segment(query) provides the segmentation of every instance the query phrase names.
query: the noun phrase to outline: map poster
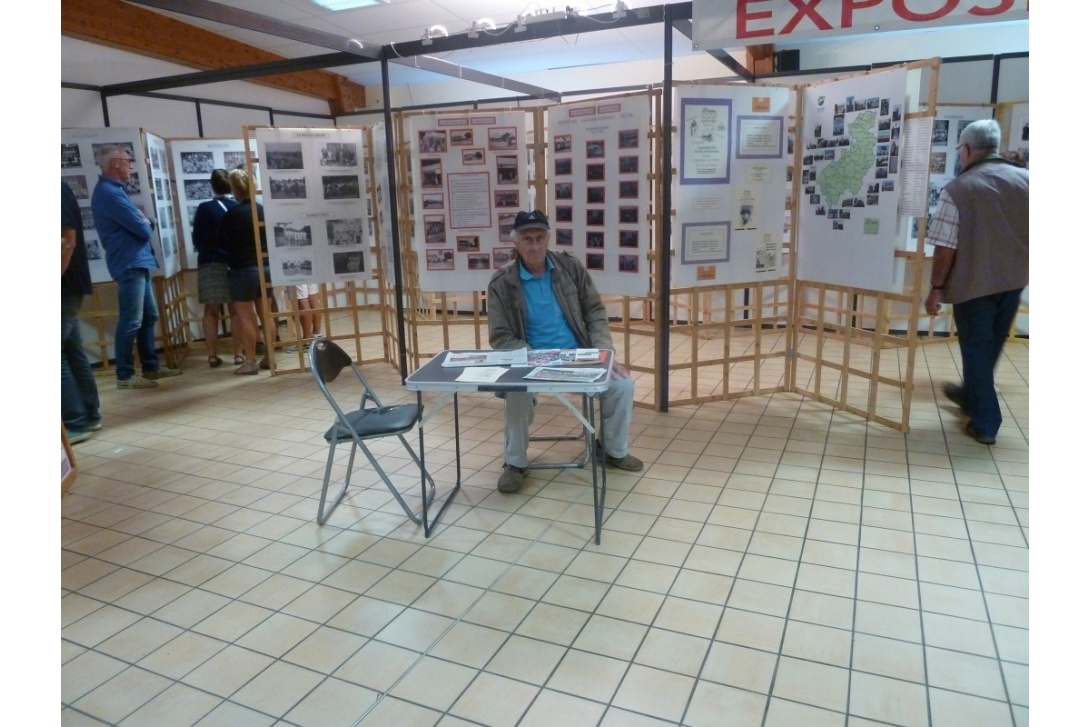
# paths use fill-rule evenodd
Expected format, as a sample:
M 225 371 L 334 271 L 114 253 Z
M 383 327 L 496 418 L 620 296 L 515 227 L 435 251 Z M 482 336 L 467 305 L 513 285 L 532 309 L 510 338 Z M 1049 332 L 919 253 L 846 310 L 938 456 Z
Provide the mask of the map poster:
M 802 148 L 802 188 L 798 212 L 798 277 L 804 280 L 893 292 L 899 291 L 895 253 L 898 243 L 902 130 L 906 102 L 907 70 L 901 68 L 808 86 L 803 89 Z
M 732 104 L 730 99 L 682 99 L 681 104 L 681 167 L 680 184 L 725 184 L 730 182 L 730 137 Z

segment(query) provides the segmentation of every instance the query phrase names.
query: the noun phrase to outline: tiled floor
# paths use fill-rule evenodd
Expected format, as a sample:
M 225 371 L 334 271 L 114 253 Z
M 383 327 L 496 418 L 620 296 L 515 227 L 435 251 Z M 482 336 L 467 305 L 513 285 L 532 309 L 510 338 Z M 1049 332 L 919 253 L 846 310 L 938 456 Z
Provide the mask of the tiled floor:
M 1028 344 L 1007 345 L 998 380 L 1006 420 L 996 447 L 979 446 L 960 432 L 957 411 L 937 393 L 943 381 L 957 379 L 957 347 L 943 343 L 919 349 L 910 433 L 906 436 L 790 393 L 657 412 L 636 409 L 630 450 L 648 463 L 641 476 L 611 472 L 602 544 L 594 546 L 588 470 L 539 470 L 517 496 L 496 493 L 502 438 L 500 401 L 480 394 L 462 398 L 464 487 L 431 540 L 411 524 L 365 466 L 346 501 L 323 528 L 314 523 L 330 415 L 308 374 L 235 378 L 229 366 L 210 371 L 197 350 L 185 364 L 186 374 L 151 391 L 116 391 L 108 374 L 100 379 L 106 428 L 75 448 L 83 474 L 62 506 L 62 719 L 64 725 L 382 726 L 819 727 L 825 726 L 998 727 L 1028 723 Z M 443 413 L 428 440 L 428 460 L 442 492 L 454 481 L 449 415 Z M 387 403 L 409 400 L 392 368 L 377 364 L 364 369 Z M 403 450 L 379 446 L 398 483 L 411 494 L 419 481 Z M 571 416 L 554 403 L 540 406 L 537 422 L 545 431 L 565 429 Z M 349 400 L 352 383 L 338 379 L 335 387 Z

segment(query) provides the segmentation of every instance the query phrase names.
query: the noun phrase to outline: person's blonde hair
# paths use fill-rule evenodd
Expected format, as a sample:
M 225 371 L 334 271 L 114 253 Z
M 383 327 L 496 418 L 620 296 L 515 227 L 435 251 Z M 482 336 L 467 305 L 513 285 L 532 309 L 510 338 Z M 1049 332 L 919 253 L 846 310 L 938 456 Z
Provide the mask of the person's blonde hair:
M 228 175 L 233 194 L 238 201 L 244 201 L 250 199 L 250 182 L 249 177 L 246 171 L 241 169 L 234 169 L 229 172 Z

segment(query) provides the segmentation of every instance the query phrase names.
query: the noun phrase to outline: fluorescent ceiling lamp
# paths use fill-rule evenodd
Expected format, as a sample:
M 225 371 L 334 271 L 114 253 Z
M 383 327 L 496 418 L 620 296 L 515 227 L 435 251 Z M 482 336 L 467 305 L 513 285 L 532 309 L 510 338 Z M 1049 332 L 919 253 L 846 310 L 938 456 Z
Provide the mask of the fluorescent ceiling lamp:
M 388 4 L 388 0 L 312 0 L 313 3 L 331 11 L 337 11 L 362 8 L 374 6 L 382 4 Z

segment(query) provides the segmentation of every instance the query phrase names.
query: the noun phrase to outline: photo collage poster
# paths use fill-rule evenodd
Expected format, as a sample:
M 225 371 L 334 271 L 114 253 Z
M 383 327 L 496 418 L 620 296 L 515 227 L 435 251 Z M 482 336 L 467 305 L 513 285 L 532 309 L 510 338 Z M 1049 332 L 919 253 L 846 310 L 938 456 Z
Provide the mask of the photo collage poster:
M 514 258 L 513 227 L 516 214 L 528 206 L 528 182 L 526 158 L 526 112 L 506 112 L 415 116 L 408 119 L 408 140 L 411 150 L 414 231 L 413 248 L 419 259 L 418 272 L 420 288 L 425 292 L 486 290 L 493 272 Z
M 197 253 L 193 246 L 192 225 L 198 206 L 214 197 L 210 183 L 211 172 L 217 168 L 229 171 L 238 168 L 246 169 L 245 142 L 240 139 L 200 139 L 172 140 L 169 145 L 174 167 L 174 176 L 181 215 L 181 229 L 178 237 L 185 269 L 197 269 Z
M 683 84 L 674 86 L 674 114 L 678 129 L 674 142 L 677 173 L 674 177 L 673 199 L 676 215 L 672 224 L 672 245 L 675 252 L 671 266 L 671 285 L 676 288 L 750 282 L 780 277 L 784 221 L 785 187 L 791 152 L 788 141 L 790 90 L 785 88 L 695 85 Z
M 945 106 L 939 105 L 936 110 L 931 132 L 927 197 L 927 215 L 925 221 L 920 218 L 913 218 L 909 227 L 906 249 L 915 250 L 919 224 L 922 220 L 925 226 L 924 230 L 926 235 L 926 226 L 937 209 L 939 197 L 943 188 L 961 172 L 958 151 L 958 140 L 963 129 L 973 121 L 992 118 L 993 111 L 991 106 Z M 931 246 L 927 246 L 926 253 L 931 255 Z
M 142 130 L 136 128 L 72 128 L 62 130 L 61 153 L 61 181 L 68 185 L 79 202 L 82 215 L 83 231 L 92 282 L 97 283 L 112 281 L 107 268 L 104 249 L 94 225 L 91 199 L 100 171 L 94 159 L 97 150 L 106 145 L 119 145 L 128 149 L 133 160 L 131 177 L 125 186 L 134 204 L 152 221 L 156 221 L 158 209 L 148 156 L 145 152 Z M 160 267 L 150 272 L 156 276 L 167 275 L 160 240 L 160 228 L 157 222 L 150 241 Z
M 175 192 L 171 180 L 166 141 L 150 133 L 145 133 L 146 149 L 150 166 L 149 178 L 152 184 L 148 191 L 154 193 L 156 230 L 159 237 L 161 255 L 157 253 L 163 273 L 168 277 L 177 274 L 183 269 L 184 261 L 179 253 L 180 239 L 177 223 Z
M 600 293 L 610 295 L 647 296 L 649 289 L 648 255 L 651 247 L 649 217 L 650 205 L 650 97 L 642 95 L 623 98 L 594 100 L 553 106 L 548 109 L 548 213 L 552 230 L 551 248 L 568 251 L 581 261 L 591 274 Z
M 363 131 L 357 128 L 336 129 L 304 128 L 257 128 L 255 132 L 264 179 L 262 194 L 272 285 L 316 284 L 363 278 L 371 272 L 371 238 L 368 220 L 369 181 L 367 177 Z
M 901 286 L 894 251 L 902 245 L 899 235 L 900 169 L 902 134 L 907 101 L 907 71 L 901 68 L 805 87 L 803 97 L 801 191 L 798 206 L 798 279 L 899 293 Z

